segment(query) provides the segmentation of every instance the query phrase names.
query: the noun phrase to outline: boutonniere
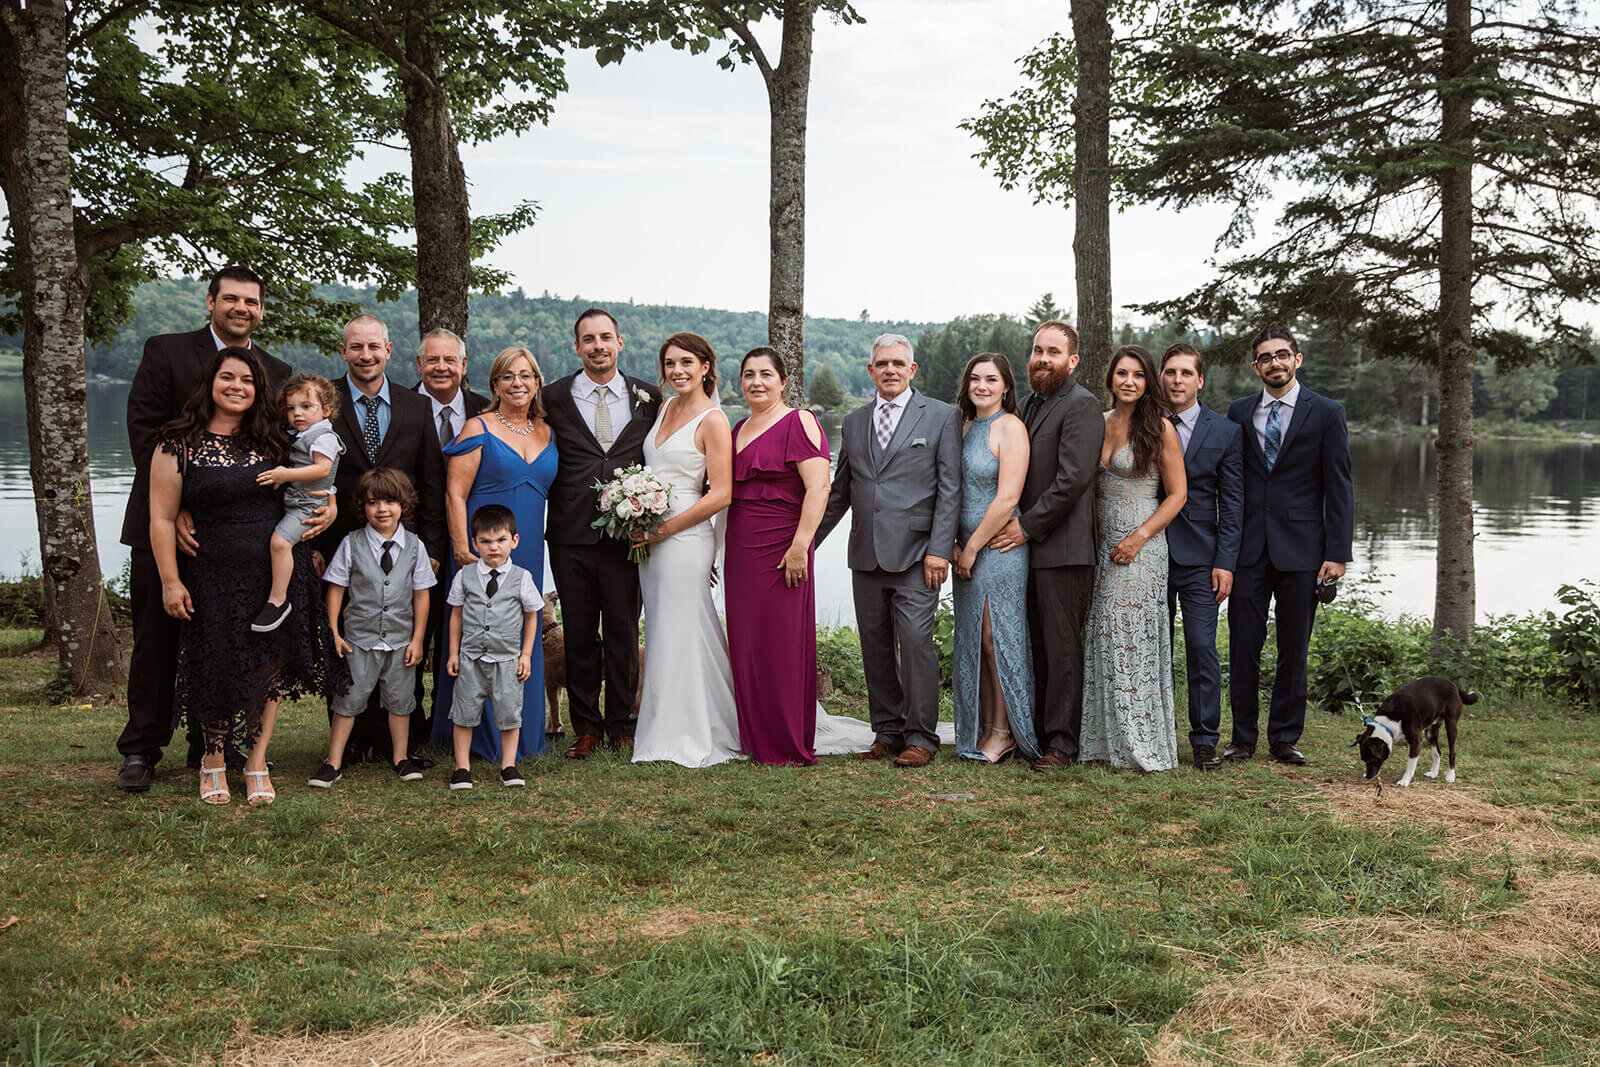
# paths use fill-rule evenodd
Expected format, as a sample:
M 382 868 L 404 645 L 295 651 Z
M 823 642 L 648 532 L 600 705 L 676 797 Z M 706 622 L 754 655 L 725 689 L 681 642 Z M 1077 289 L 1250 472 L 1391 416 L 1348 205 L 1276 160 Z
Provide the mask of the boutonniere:
M 632 391 L 638 405 L 648 404 L 651 399 L 650 395 L 642 386 L 634 385 Z

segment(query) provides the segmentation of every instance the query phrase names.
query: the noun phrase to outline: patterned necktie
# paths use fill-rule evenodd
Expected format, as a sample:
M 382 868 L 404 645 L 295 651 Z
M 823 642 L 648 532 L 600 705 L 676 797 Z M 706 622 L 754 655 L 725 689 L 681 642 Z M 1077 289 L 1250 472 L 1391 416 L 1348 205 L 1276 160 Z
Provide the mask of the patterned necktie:
M 893 434 L 892 419 L 892 405 L 880 402 L 876 419 L 876 437 L 880 450 L 886 450 Z
M 385 574 L 389 574 L 392 570 L 394 563 L 392 553 L 395 546 L 396 542 L 392 540 L 385 540 L 382 544 L 382 555 L 380 561 L 380 567 Z
M 364 447 L 370 462 L 375 460 L 381 444 L 377 414 L 379 398 L 362 395 L 358 399 L 365 409 L 362 431 Z
M 595 435 L 602 449 L 608 452 L 612 446 L 613 440 L 612 420 L 608 401 L 610 393 L 608 385 L 600 385 L 595 390 L 594 394 L 596 401 L 595 426 Z
M 498 592 L 500 571 L 496 570 L 491 570 L 489 579 L 486 585 L 486 594 L 488 599 L 493 599 Z
M 452 408 L 446 407 L 441 409 L 439 417 L 439 441 L 442 448 L 453 439 L 454 434 L 452 422 Z
M 1280 415 L 1281 400 L 1274 400 L 1271 404 L 1265 427 L 1265 444 L 1264 449 L 1266 465 L 1269 471 L 1274 467 L 1281 446 L 1282 434 Z

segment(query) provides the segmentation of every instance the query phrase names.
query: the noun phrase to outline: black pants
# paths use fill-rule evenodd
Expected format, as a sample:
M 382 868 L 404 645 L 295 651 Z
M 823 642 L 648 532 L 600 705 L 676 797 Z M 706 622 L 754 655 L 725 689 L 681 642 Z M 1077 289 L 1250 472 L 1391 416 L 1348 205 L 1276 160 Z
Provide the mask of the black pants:
M 638 635 L 642 602 L 637 567 L 627 560 L 627 547 L 609 539 L 596 545 L 549 545 L 550 562 L 561 604 L 570 720 L 575 736 L 593 735 L 614 740 L 633 737 L 636 725 L 635 703 L 640 679 Z M 602 717 L 599 700 L 604 677 L 605 707 Z
M 1230 641 L 1230 698 L 1233 743 L 1254 744 L 1258 742 L 1260 657 L 1265 642 L 1269 603 L 1275 601 L 1277 666 L 1269 708 L 1267 733 L 1269 743 L 1296 743 L 1303 731 L 1307 691 L 1307 655 L 1317 600 L 1315 595 L 1316 571 L 1280 571 L 1263 559 L 1259 564 L 1237 567 L 1229 605 Z
M 156 763 L 172 738 L 175 679 L 178 644 L 178 623 L 163 608 L 161 581 L 151 550 L 133 547 L 130 571 L 130 597 L 133 631 L 133 642 L 127 689 L 128 720 L 116 744 L 122 756 L 141 755 Z M 191 737 L 191 747 L 196 747 L 199 737 Z
M 1028 617 L 1035 676 L 1035 728 L 1041 754 L 1057 750 L 1075 759 L 1078 755 L 1082 710 L 1084 663 L 1083 630 L 1093 591 L 1095 567 L 1091 565 L 1034 568 L 1030 571 L 1028 587 Z

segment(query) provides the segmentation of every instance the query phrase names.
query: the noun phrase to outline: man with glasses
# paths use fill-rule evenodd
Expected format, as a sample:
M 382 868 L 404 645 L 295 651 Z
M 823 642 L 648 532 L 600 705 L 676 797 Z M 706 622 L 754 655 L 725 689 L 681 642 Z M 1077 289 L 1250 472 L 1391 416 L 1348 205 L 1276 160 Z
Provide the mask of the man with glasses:
M 1300 385 L 1296 375 L 1304 359 L 1288 329 L 1275 324 L 1263 328 L 1252 344 L 1252 367 L 1263 383 L 1263 391 L 1232 402 L 1227 417 L 1241 427 L 1244 444 L 1244 508 L 1241 538 L 1229 607 L 1232 733 L 1223 761 L 1242 761 L 1252 758 L 1258 741 L 1260 655 L 1265 641 L 1269 602 L 1276 602 L 1277 664 L 1267 722 L 1269 750 L 1274 760 L 1295 765 L 1307 762 L 1296 746 L 1303 729 L 1307 687 L 1307 656 L 1319 585 L 1342 577 L 1352 556 L 1354 499 L 1347 427 L 1343 406 Z

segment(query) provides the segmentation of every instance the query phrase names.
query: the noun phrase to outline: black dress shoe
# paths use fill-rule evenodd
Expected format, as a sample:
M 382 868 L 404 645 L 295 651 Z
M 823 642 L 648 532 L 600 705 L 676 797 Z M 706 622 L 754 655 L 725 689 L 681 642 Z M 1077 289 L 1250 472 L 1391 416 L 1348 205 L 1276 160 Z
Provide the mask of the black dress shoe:
M 142 793 L 148 791 L 153 783 L 154 763 L 148 756 L 134 754 L 126 757 L 117 775 L 115 784 L 119 790 L 129 793 Z
M 1253 757 L 1255 750 L 1255 744 L 1239 743 L 1231 743 L 1226 748 L 1221 757 L 1222 761 L 1237 762 L 1247 761 Z
M 1292 743 L 1280 742 L 1271 744 L 1270 749 L 1272 758 L 1278 762 L 1291 765 L 1306 765 L 1307 759 Z
M 1210 745 L 1195 745 L 1192 750 L 1193 754 L 1193 763 L 1196 769 L 1202 771 L 1213 771 L 1219 769 L 1221 765 L 1221 760 L 1217 755 L 1215 747 Z

